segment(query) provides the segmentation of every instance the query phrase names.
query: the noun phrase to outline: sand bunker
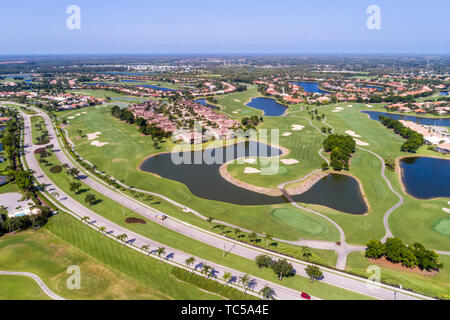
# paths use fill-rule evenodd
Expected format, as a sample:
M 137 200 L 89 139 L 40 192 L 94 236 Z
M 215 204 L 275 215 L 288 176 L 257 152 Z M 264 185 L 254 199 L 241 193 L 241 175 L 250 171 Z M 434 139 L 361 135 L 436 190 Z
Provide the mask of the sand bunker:
M 348 130 L 344 132 L 353 137 L 361 137 L 361 136 L 357 134 L 353 131 L 352 130 Z
M 101 147 L 110 143 L 106 142 L 101 142 L 97 140 L 95 140 L 90 143 L 90 144 L 97 147 Z
M 450 213 L 450 209 L 448 208 L 442 208 L 443 211 L 447 213 Z
M 341 110 L 339 109 L 336 109 L 332 110 L 332 112 L 341 112 Z
M 250 159 L 244 159 L 244 162 L 247 163 L 252 163 L 250 164 L 255 163 L 256 163 L 256 159 L 252 158 Z
M 299 163 L 299 161 L 295 159 L 281 159 L 280 161 L 284 164 L 288 165 L 295 164 Z
M 251 173 L 260 173 L 261 171 L 255 168 L 249 167 L 247 167 L 244 169 L 244 173 L 248 174 Z
M 369 143 L 356 139 L 354 139 L 357 145 L 364 146 L 368 146 L 369 144 Z
M 343 110 L 345 109 L 341 107 L 337 107 L 333 110 Z
M 299 131 L 303 129 L 304 127 L 304 126 L 296 124 L 293 124 L 292 126 L 292 130 L 295 131 Z
M 351 105 L 346 106 L 349 108 L 354 107 Z
M 293 133 L 289 132 L 286 132 L 281 135 L 286 137 L 291 135 Z
M 366 107 L 371 108 L 373 108 L 373 106 L 368 104 L 366 104 Z
M 242 102 L 238 99 L 233 99 L 233 101 L 238 102 Z
M 237 111 L 233 111 L 232 113 L 237 114 L 238 112 Z
M 72 116 L 69 116 L 68 119 L 74 119 L 76 117 Z
M 87 112 L 83 111 L 82 114 L 87 114 Z
M 97 131 L 97 132 L 89 134 L 86 135 L 88 140 L 93 140 L 97 138 L 98 138 L 98 136 L 102 133 L 100 132 Z

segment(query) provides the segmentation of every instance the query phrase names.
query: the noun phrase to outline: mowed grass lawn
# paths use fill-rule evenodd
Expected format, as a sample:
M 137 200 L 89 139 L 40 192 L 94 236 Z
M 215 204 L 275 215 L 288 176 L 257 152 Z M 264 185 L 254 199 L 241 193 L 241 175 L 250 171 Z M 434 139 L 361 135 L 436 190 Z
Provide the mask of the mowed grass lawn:
M 409 289 L 426 295 L 443 299 L 450 299 L 450 257 L 442 255 L 440 257 L 440 261 L 444 263 L 444 268 L 437 273 L 432 275 L 410 271 L 400 270 L 392 266 L 380 265 L 365 258 L 363 252 L 351 252 L 347 258 L 347 265 L 346 270 L 365 276 L 369 276 L 366 270 L 371 264 L 380 267 L 381 271 L 381 278 L 384 282 L 395 285 L 401 285 L 405 289 Z
M 205 216 L 209 216 L 219 220 L 225 221 L 259 232 L 269 232 L 280 238 L 291 240 L 296 240 L 300 237 L 337 241 L 338 237 L 337 231 L 329 222 L 314 215 L 297 210 L 299 215 L 305 215 L 321 224 L 331 232 L 316 234 L 293 228 L 287 223 L 278 219 L 272 215 L 272 211 L 280 207 L 279 205 L 265 206 L 241 206 L 198 198 L 192 194 L 186 186 L 178 182 L 160 178 L 148 173 L 139 170 L 139 166 L 142 160 L 153 153 L 169 151 L 170 144 L 163 144 L 161 149 L 155 149 L 151 138 L 141 135 L 135 126 L 129 125 L 114 118 L 110 114 L 110 106 L 84 108 L 89 112 L 69 121 L 70 125 L 65 128 L 68 132 L 70 138 L 76 145 L 77 151 L 100 170 L 115 177 L 130 186 L 163 194 L 200 212 Z M 87 138 L 83 138 L 79 136 L 78 130 L 82 130 L 83 135 L 100 131 L 97 141 L 110 143 L 101 147 L 92 146 Z M 292 206 L 286 203 L 280 206 L 288 208 Z
M 0 300 L 51 300 L 40 288 L 39 286 L 33 279 L 23 276 L 0 275 Z
M 0 270 L 21 271 L 32 272 L 39 276 L 52 291 L 67 299 L 214 299 L 218 297 L 203 292 L 190 285 L 177 282 L 170 274 L 171 267 L 127 248 L 91 229 L 64 213 L 51 218 L 46 226 L 36 231 L 27 231 L 18 233 L 14 235 L 5 235 L 0 238 Z M 66 271 L 71 264 L 79 267 L 81 272 L 81 288 L 77 290 L 71 290 L 67 288 L 66 281 L 70 275 Z M 24 289 L 20 286 L 14 286 L 10 283 L 9 298 L 19 298 L 23 293 Z M 30 299 L 41 298 L 33 286 L 28 285 Z

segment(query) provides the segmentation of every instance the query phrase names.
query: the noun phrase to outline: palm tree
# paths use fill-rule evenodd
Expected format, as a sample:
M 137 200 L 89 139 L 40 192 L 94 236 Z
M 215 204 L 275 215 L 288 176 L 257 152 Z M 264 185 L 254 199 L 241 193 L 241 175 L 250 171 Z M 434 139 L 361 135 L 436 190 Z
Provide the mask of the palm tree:
M 264 233 L 266 242 L 266 248 L 267 248 L 269 243 L 273 238 L 272 234 L 268 233 Z
M 99 226 L 99 230 L 104 236 L 105 230 L 106 232 L 106 227 L 104 226 L 100 227 Z
M 125 244 L 126 240 L 128 237 L 126 234 L 121 234 L 116 237 L 116 238 L 121 241 L 122 241 L 123 245 Z
M 211 230 L 211 225 L 214 219 L 211 217 L 209 217 L 208 216 L 207 221 L 209 224 L 209 230 Z
M 207 275 L 208 280 L 209 279 L 211 267 L 205 264 L 202 265 L 202 269 L 201 273 Z
M 84 222 L 87 224 L 90 219 L 90 217 L 89 216 L 85 216 L 81 219 L 83 223 Z
M 165 253 L 166 249 L 164 247 L 160 247 L 158 248 L 157 249 L 157 253 L 160 258 L 161 256 L 161 255 Z M 160 262 L 162 262 L 162 259 L 160 259 Z
M 239 234 L 241 233 L 241 230 L 237 228 L 235 228 L 234 231 L 235 234 L 237 239 L 239 238 Z
M 189 268 L 193 263 L 194 265 L 195 259 L 194 257 L 193 257 L 189 257 L 191 258 L 187 258 L 185 261 L 186 264 Z
M 267 285 L 265 285 L 264 288 L 259 291 L 259 293 L 263 298 L 265 300 L 274 299 L 274 290 Z
M 53 191 L 51 195 L 53 196 L 51 197 L 58 198 L 59 198 L 59 193 L 55 191 L 54 192 Z
M 227 285 L 228 285 L 232 278 L 232 276 L 231 272 L 225 272 L 222 278 L 225 280 L 226 284 Z
M 244 275 L 240 277 L 239 282 L 240 283 L 243 285 L 244 291 L 243 290 L 244 294 L 245 294 L 248 288 L 248 284 L 249 285 L 251 280 L 250 279 L 249 275 L 248 274 L 244 274 Z
M 145 244 L 143 245 L 142 245 L 141 249 L 145 252 L 146 252 L 148 256 L 149 252 L 150 246 L 146 244 Z

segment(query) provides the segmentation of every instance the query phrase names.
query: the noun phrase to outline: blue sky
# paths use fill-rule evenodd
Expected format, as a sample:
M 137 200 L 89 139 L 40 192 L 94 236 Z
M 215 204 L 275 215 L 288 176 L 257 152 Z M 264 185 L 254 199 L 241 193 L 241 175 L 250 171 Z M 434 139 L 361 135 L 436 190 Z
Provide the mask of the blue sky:
M 38 0 L 17 0 L 12 1 L 2 1 L 0 13 L 0 54 L 14 54 L 151 53 L 409 53 L 450 53 L 450 25 L 448 17 L 450 0 L 381 0 L 316 0 L 227 0 L 223 1 L 209 0 L 168 0 L 164 1 L 148 0 Z M 368 30 L 366 26 L 366 8 L 373 3 L 381 8 L 381 30 Z M 81 30 L 69 30 L 66 26 L 66 8 L 73 3 L 81 8 Z

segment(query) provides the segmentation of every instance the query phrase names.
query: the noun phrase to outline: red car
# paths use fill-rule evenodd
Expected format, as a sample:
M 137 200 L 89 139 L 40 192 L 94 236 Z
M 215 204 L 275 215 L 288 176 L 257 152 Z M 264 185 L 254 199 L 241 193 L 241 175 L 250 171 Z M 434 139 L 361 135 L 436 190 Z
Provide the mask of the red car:
M 301 296 L 300 294 L 301 298 L 308 300 L 312 300 L 311 299 L 310 295 L 304 292 L 301 292 Z

